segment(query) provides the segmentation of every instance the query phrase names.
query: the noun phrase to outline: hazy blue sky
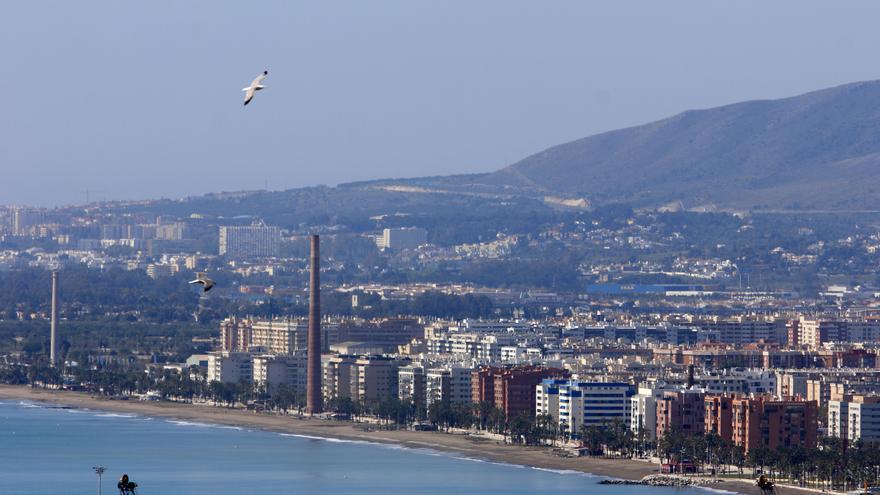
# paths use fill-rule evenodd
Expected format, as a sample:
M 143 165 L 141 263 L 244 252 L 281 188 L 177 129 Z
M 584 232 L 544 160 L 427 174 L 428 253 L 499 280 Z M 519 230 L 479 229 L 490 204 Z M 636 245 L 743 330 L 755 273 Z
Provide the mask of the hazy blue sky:
M 591 134 L 657 119 L 686 109 L 708 107 L 745 99 L 782 97 L 847 82 L 879 78 L 880 2 L 740 1 L 563 1 L 461 0 L 220 2 L 216 1 L 27 1 L 0 1 L 0 90 L 5 101 L 0 110 L 0 203 L 60 204 L 82 202 L 87 187 L 97 199 L 177 197 L 213 191 L 264 188 L 278 189 L 367 179 L 491 171 L 549 146 Z M 247 108 L 242 106 L 242 87 L 266 67 L 270 72 L 266 87 Z

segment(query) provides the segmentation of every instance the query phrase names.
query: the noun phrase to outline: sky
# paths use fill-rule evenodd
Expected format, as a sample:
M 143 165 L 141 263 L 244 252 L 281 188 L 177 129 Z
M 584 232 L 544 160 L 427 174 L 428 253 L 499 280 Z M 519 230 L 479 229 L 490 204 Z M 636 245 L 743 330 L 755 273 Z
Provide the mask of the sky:
M 0 204 L 61 205 L 108 199 L 178 198 L 212 192 L 268 188 L 272 190 L 373 179 L 488 172 L 496 170 L 550 146 L 605 131 L 652 121 L 682 111 L 753 99 L 778 98 L 854 81 L 879 79 L 880 1 L 599 1 L 437 0 L 265 1 L 245 2 L 172 0 L 141 2 L 0 1 L 0 161 Z M 263 69 L 270 70 L 265 89 L 245 108 L 242 89 Z

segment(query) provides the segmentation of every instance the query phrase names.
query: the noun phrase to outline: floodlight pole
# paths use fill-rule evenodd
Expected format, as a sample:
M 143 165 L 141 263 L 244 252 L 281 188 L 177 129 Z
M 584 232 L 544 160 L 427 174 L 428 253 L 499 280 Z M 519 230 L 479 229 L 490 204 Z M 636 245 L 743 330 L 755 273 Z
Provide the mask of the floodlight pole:
M 93 469 L 94 470 L 98 477 L 98 495 L 101 495 L 102 491 L 102 475 L 106 470 L 107 469 L 103 466 L 94 466 Z

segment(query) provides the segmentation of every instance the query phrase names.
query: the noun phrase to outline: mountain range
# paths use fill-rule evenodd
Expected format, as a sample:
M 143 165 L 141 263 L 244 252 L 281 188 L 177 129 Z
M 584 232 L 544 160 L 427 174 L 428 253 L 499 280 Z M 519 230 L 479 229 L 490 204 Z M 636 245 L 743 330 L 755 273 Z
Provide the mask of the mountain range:
M 749 101 L 708 109 L 687 111 L 659 121 L 595 135 L 546 149 L 491 174 L 375 182 L 389 188 L 392 184 L 464 191 L 581 199 L 591 204 L 624 203 L 645 208 L 756 210 L 880 210 L 880 81 L 854 83 L 783 99 Z
M 313 216 L 414 210 L 426 214 L 441 204 L 479 210 L 476 205 L 521 206 L 523 201 L 555 208 L 585 208 L 598 205 L 623 204 L 643 209 L 707 211 L 801 211 L 880 212 L 880 80 L 847 84 L 783 99 L 747 101 L 703 110 L 690 110 L 659 121 L 594 135 L 546 149 L 492 173 L 400 179 L 388 179 L 273 192 L 261 191 L 207 195 L 178 202 L 162 202 L 160 210 L 199 207 L 208 211 L 262 215 L 273 210 L 292 223 Z

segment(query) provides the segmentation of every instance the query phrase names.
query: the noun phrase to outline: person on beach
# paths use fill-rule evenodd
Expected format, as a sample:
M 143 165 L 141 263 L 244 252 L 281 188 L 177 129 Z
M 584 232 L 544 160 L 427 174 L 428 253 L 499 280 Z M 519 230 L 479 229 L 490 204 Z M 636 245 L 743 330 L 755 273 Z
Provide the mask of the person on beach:
M 136 490 L 137 484 L 131 481 L 130 480 L 128 474 L 123 474 L 118 483 L 117 486 L 121 495 L 136 495 Z

